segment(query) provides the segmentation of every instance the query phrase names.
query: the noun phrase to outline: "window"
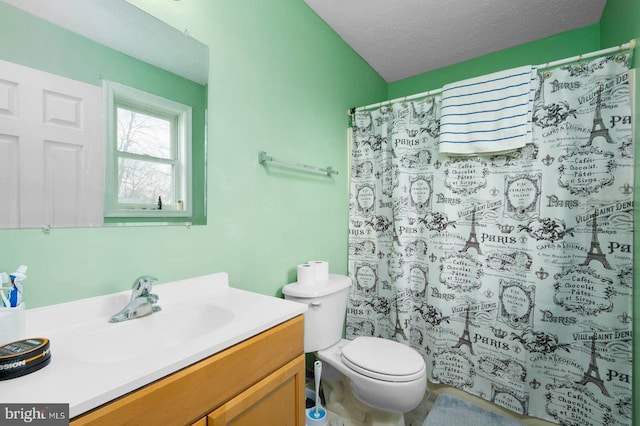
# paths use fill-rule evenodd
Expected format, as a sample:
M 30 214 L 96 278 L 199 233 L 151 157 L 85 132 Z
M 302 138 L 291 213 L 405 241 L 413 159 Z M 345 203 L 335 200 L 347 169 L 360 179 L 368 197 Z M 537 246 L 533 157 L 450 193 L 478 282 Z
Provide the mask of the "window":
M 107 157 L 105 201 L 105 217 L 191 217 L 191 107 L 173 101 L 112 82 L 105 82 L 105 89 L 107 124 Z

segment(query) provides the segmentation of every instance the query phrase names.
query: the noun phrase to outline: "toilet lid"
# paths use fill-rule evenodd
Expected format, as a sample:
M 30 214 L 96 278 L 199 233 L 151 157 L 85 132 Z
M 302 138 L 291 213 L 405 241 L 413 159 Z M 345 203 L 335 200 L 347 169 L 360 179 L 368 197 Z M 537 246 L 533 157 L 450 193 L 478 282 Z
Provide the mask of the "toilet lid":
M 426 373 L 426 368 L 423 357 L 411 348 L 391 340 L 369 337 L 358 337 L 342 348 L 342 362 L 353 370 L 368 377 L 380 380 L 398 382 L 414 381 Z

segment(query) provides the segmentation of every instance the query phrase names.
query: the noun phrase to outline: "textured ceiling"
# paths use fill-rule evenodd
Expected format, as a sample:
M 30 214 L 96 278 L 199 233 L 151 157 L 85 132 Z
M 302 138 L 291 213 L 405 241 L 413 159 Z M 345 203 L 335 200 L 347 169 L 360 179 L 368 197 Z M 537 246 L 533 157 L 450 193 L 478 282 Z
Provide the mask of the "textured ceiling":
M 507 48 L 599 22 L 606 0 L 304 0 L 307 4 L 388 82 L 399 80 Z

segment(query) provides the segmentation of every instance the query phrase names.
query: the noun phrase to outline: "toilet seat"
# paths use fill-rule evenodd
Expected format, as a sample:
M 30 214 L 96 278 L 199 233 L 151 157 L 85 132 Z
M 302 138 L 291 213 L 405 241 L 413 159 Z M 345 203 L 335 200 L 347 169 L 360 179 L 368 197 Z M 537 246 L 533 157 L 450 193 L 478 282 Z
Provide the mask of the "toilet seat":
M 393 382 L 407 382 L 419 379 L 426 374 L 426 368 L 423 358 L 413 349 L 397 342 L 381 338 L 367 337 L 358 337 L 342 348 L 341 357 L 344 364 L 351 369 L 367 377 L 378 380 Z

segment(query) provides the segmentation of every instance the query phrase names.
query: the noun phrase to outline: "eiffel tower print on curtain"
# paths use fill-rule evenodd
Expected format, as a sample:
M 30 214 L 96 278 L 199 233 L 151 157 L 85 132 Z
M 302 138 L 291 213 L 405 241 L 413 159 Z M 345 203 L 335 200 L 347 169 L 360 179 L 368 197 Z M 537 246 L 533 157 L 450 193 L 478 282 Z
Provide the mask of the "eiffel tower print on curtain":
M 469 329 L 470 322 L 469 313 L 471 308 L 468 304 L 467 306 L 465 320 L 465 324 L 463 332 L 459 338 L 454 348 L 459 348 L 463 346 L 463 345 L 468 347 L 471 354 L 475 355 L 472 344 Z
M 596 338 L 595 333 L 591 339 L 591 357 L 589 366 L 587 370 L 583 373 L 583 377 L 580 381 L 576 382 L 581 385 L 585 385 L 588 383 L 592 383 L 596 385 L 605 396 L 610 396 L 605 386 L 603 381 L 600 376 L 599 371 L 597 364 L 596 345 Z
M 461 252 L 467 252 L 469 248 L 475 248 L 478 255 L 482 254 L 476 234 L 476 229 L 475 206 L 472 211 L 472 215 L 471 228 L 469 236 Z
M 580 266 L 588 266 L 592 260 L 599 261 L 605 268 L 610 270 L 613 269 L 607 260 L 605 255 L 601 248 L 598 240 L 597 221 L 597 209 L 594 210 L 592 222 L 592 238 L 591 242 L 590 249 L 585 260 Z
M 593 124 L 591 132 L 589 141 L 582 147 L 591 146 L 594 139 L 599 136 L 604 138 L 610 144 L 615 144 L 611 137 L 608 130 L 604 124 L 601 113 L 601 108 L 602 100 L 601 96 L 602 92 L 602 86 L 600 86 L 598 90 L 596 102 L 596 109 L 594 115 Z

